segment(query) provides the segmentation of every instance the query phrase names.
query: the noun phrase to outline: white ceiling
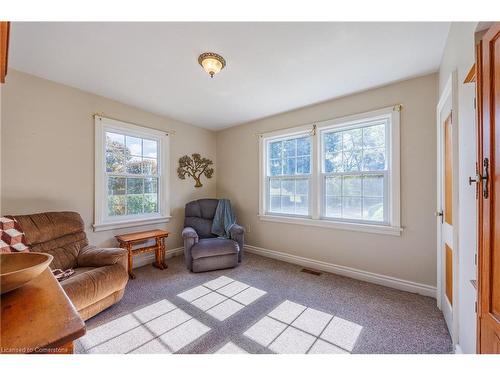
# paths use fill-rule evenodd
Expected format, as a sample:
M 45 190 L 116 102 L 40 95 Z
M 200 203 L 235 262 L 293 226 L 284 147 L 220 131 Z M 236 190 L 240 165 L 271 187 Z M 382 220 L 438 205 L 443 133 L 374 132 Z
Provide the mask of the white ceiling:
M 337 97 L 436 71 L 440 62 L 450 24 L 445 23 L 111 23 L 17 23 L 12 24 L 9 67 L 72 86 L 189 123 L 211 129 L 221 129 Z M 208 51 L 217 52 L 227 60 L 227 67 L 212 80 L 197 63 L 198 54 Z

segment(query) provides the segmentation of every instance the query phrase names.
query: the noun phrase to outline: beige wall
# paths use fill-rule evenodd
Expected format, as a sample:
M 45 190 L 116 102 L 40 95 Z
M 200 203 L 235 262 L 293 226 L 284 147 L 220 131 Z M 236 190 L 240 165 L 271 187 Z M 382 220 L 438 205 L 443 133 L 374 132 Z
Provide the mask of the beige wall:
M 436 168 L 435 113 L 438 80 L 435 74 L 394 84 L 272 117 L 215 133 L 153 114 L 101 97 L 19 72 L 9 71 L 9 82 L 3 87 L 2 104 L 2 176 L 1 201 L 3 214 L 18 214 L 52 210 L 74 210 L 80 212 L 85 220 L 91 241 L 100 245 L 112 244 L 112 236 L 131 229 L 93 233 L 90 227 L 93 220 L 94 138 L 94 127 L 91 115 L 96 112 L 161 129 L 175 130 L 171 145 L 171 203 L 173 220 L 165 226 L 174 233 L 167 243 L 172 248 L 181 246 L 180 232 L 182 225 L 184 204 L 191 199 L 214 196 L 223 197 L 233 199 L 240 222 L 250 228 L 246 241 L 252 245 L 327 262 L 435 286 L 435 248 L 436 232 L 433 214 L 435 209 L 435 176 Z M 406 228 L 400 237 L 258 221 L 258 145 L 256 133 L 328 119 L 385 107 L 398 103 L 403 104 L 401 127 L 402 225 Z M 181 155 L 197 151 L 216 160 L 216 175 L 199 190 L 194 188 L 192 181 L 181 181 L 175 176 L 176 162 Z
M 216 136 L 213 132 L 160 116 L 92 94 L 16 71 L 10 69 L 7 83 L 3 86 L 2 105 L 2 174 L 1 205 L 3 214 L 21 214 L 52 210 L 74 210 L 81 214 L 86 224 L 90 240 L 97 245 L 112 245 L 114 234 L 151 227 L 140 227 L 94 233 L 90 227 L 93 222 L 94 192 L 94 125 L 92 114 L 98 112 L 113 117 L 155 128 L 176 131 L 171 140 L 170 196 L 172 221 L 165 225 L 156 225 L 153 227 L 165 227 L 173 233 L 166 243 L 171 249 L 183 245 L 179 234 L 182 229 L 185 203 L 193 199 L 216 196 L 216 171 L 212 180 L 203 179 L 204 187 L 195 190 L 193 180 L 180 180 L 176 174 L 176 164 L 180 156 L 196 151 L 215 161 L 216 155 Z
M 434 214 L 436 201 L 436 147 L 435 110 L 437 101 L 438 77 L 433 74 L 319 104 L 225 130 L 217 133 L 217 163 L 218 167 L 217 190 L 218 197 L 228 197 L 234 202 L 240 222 L 250 228 L 247 238 L 248 243 L 255 246 L 394 277 L 434 286 L 436 285 L 436 231 Z M 401 115 L 401 215 L 404 231 L 400 237 L 260 221 L 257 216 L 259 199 L 258 152 L 257 133 L 339 117 L 389 106 L 400 103 L 404 106 Z

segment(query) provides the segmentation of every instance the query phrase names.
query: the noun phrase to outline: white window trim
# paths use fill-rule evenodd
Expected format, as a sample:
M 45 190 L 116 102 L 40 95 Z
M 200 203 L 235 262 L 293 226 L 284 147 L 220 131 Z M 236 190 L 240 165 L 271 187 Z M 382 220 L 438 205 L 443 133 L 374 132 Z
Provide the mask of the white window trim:
M 165 132 L 136 125 L 100 116 L 95 116 L 95 196 L 94 219 L 93 228 L 95 232 L 123 228 L 169 222 L 170 218 L 169 185 L 169 135 Z M 106 131 L 131 134 L 143 138 L 148 138 L 157 140 L 159 145 L 158 166 L 160 173 L 158 191 L 159 193 L 158 200 L 159 213 L 147 215 L 136 215 L 125 218 L 119 216 L 115 219 L 111 219 L 107 216 L 105 211 L 107 206 L 105 202 L 107 197 L 106 192 L 107 188 L 105 174 L 105 144 L 104 139 Z
M 343 230 L 364 232 L 378 234 L 383 234 L 396 236 L 400 236 L 403 229 L 399 227 L 374 224 L 369 224 L 350 222 L 345 222 L 328 219 L 312 219 L 299 217 L 287 216 L 265 215 L 259 215 L 260 221 L 273 222 L 300 225 Z
M 313 124 L 304 125 L 297 127 L 260 134 L 259 144 L 259 218 L 264 221 L 303 225 L 390 235 L 400 236 L 402 230 L 400 218 L 400 104 L 381 109 L 315 123 L 316 129 L 312 137 L 311 183 L 310 204 L 310 217 L 299 217 L 295 215 L 273 214 L 267 213 L 267 149 L 266 145 L 269 140 L 286 136 L 292 136 L 309 132 L 313 129 Z M 389 168 L 388 195 L 390 211 L 388 215 L 387 224 L 363 222 L 347 221 L 322 217 L 322 192 L 323 188 L 322 184 L 323 174 L 321 170 L 321 132 L 335 128 L 344 127 L 362 122 L 374 121 L 380 119 L 390 119 L 389 137 L 386 139 L 388 150 L 391 154 L 389 158 L 390 164 Z

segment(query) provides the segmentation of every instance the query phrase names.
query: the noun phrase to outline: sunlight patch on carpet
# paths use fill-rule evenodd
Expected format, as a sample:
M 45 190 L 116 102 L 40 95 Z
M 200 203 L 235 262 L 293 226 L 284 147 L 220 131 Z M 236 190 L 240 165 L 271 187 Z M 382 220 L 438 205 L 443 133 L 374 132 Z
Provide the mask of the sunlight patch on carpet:
M 222 276 L 217 278 L 176 295 L 221 322 L 225 320 L 266 294 L 266 292 L 244 283 L 225 276 Z
M 286 300 L 279 305 L 247 330 L 244 335 L 259 344 L 276 353 L 291 354 L 346 354 L 352 352 L 363 327 L 355 323 L 332 315 L 291 301 Z
M 195 341 L 208 332 L 211 329 L 165 299 L 152 304 L 90 330 L 78 341 L 87 353 L 100 354 L 146 353 L 174 353 Z
M 223 346 L 214 353 L 215 354 L 249 354 L 248 352 L 243 349 L 232 342 L 230 341 Z

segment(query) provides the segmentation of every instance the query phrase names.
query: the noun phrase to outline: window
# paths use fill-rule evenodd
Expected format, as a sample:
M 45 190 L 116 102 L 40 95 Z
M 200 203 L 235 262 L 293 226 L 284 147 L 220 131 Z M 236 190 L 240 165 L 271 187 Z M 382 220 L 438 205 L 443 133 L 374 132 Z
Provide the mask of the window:
M 399 235 L 400 231 L 399 194 L 399 106 L 362 114 L 301 127 L 261 135 L 261 163 L 262 169 L 260 209 L 260 216 L 263 220 L 284 222 Z
M 94 230 L 103 230 L 115 228 L 164 222 L 168 221 L 167 174 L 168 136 L 163 132 L 118 121 L 96 116 L 96 159 L 95 174 L 96 192 L 95 217 Z
M 386 159 L 387 150 L 386 143 L 386 133 L 389 127 L 388 120 L 371 123 L 367 122 L 337 129 L 322 131 L 322 180 L 324 195 L 323 217 L 355 221 L 363 221 L 381 223 L 388 223 L 388 200 L 384 199 L 387 190 L 388 170 Z
M 278 214 L 285 214 L 307 216 L 309 215 L 309 189 L 311 177 L 311 136 L 304 136 L 281 138 L 271 140 L 267 143 L 269 159 L 268 157 L 267 170 L 268 212 Z

